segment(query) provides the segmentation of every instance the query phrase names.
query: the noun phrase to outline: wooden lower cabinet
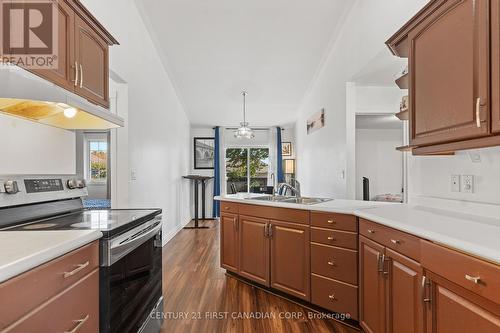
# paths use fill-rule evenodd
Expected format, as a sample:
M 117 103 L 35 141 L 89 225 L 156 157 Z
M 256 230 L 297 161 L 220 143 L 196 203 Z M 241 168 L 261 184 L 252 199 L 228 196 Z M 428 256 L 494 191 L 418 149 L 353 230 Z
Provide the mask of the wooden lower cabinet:
M 221 262 L 221 267 L 233 272 L 237 273 L 239 269 L 239 228 L 238 215 L 232 214 L 222 213 L 220 220 L 221 236 L 220 238 L 221 254 L 220 258 Z
M 422 287 L 421 283 L 422 279 L 422 268 L 419 263 L 392 250 L 386 248 L 386 257 L 387 261 L 385 264 L 387 271 L 387 288 L 388 296 L 387 303 L 388 317 L 387 332 L 422 333 L 424 332 L 423 314 Z
M 360 303 L 359 307 L 360 311 L 359 316 L 359 323 L 366 333 L 386 333 L 386 285 L 382 265 L 382 259 L 386 250 L 383 246 L 360 235 L 359 240 L 359 275 L 360 283 L 359 287 L 360 293 L 359 297 Z
M 304 225 L 292 223 L 270 220 L 270 229 L 271 249 L 270 253 L 271 257 L 271 287 L 282 291 L 299 298 L 310 301 L 310 248 L 309 243 L 310 233 L 308 225 Z
M 429 287 L 426 296 L 429 300 L 426 307 L 427 327 L 427 333 L 445 333 L 468 332 L 495 333 L 500 332 L 500 305 L 487 302 L 479 296 L 470 294 L 470 292 L 440 277 L 433 275 L 427 278 L 429 282 Z
M 270 286 L 270 240 L 266 234 L 268 220 L 249 216 L 239 215 L 239 275 L 268 287 Z

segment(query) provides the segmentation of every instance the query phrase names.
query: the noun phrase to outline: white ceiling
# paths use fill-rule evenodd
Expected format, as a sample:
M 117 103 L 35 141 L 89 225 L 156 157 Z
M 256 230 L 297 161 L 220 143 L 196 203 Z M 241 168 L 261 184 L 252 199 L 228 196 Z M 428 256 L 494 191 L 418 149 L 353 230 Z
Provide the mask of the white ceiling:
M 383 86 L 396 87 L 395 80 L 401 76 L 403 70 L 407 65 L 407 59 L 393 56 L 387 47 L 381 46 L 382 50 L 358 72 L 352 79 L 357 85 L 364 86 Z
M 354 1 L 348 0 L 255 0 L 248 1 L 233 0 L 136 0 L 151 34 L 157 46 L 181 100 L 193 125 L 197 126 L 212 125 L 233 126 L 242 121 L 242 104 L 241 89 L 247 90 L 248 120 L 253 126 L 283 125 L 294 122 L 298 107 L 312 80 L 330 48 L 341 20 Z

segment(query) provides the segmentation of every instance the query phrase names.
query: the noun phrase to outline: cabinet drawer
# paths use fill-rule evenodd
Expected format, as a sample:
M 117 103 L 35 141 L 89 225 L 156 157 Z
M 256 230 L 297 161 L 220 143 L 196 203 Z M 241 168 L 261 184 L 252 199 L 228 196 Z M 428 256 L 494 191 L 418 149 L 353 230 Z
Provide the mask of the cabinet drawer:
M 222 201 L 220 204 L 220 209 L 221 213 L 229 213 L 238 214 L 238 203 L 228 202 Z
M 332 213 L 315 212 L 311 212 L 311 225 L 318 227 L 335 229 L 354 232 L 357 232 L 357 218 L 352 215 Z
M 354 286 L 313 274 L 311 276 L 312 298 L 312 303 L 321 307 L 337 313 L 349 315 L 351 319 L 358 320 L 358 288 Z
M 357 234 L 352 232 L 343 231 L 331 229 L 327 229 L 312 227 L 311 230 L 311 241 L 314 242 L 323 244 L 328 245 L 343 247 L 356 250 L 358 247 Z
M 94 333 L 99 331 L 99 269 L 96 270 L 48 302 L 37 308 L 26 316 L 6 329 L 4 333 L 21 333 L 72 332 L 72 330 L 79 333 Z M 80 327 L 75 330 L 78 325 Z
M 359 224 L 360 234 L 385 246 L 393 250 L 409 257 L 417 261 L 420 261 L 420 239 L 412 235 L 366 220 L 360 218 Z
M 99 266 L 99 252 L 98 241 L 92 243 L 60 257 L 0 284 L 0 309 L 2 309 L 0 316 L 0 329 L 12 323 L 30 311 L 76 282 Z
M 500 266 L 495 265 L 487 262 L 427 241 L 422 241 L 422 266 L 456 284 L 500 305 Z M 479 278 L 476 284 L 473 280 L 473 278 Z
M 357 285 L 358 277 L 357 271 L 358 267 L 357 262 L 357 251 L 345 249 L 313 243 L 311 246 L 311 272 L 320 275 L 353 284 Z

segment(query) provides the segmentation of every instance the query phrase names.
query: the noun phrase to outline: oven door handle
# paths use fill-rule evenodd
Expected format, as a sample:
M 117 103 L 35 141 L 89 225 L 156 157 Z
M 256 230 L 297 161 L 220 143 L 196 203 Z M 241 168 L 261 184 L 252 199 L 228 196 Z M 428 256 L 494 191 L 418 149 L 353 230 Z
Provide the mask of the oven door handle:
M 105 248 L 103 261 L 102 265 L 106 266 L 110 266 L 137 248 L 148 240 L 155 236 L 160 232 L 162 227 L 162 223 L 161 218 L 146 228 L 138 231 L 134 233 L 126 238 L 122 240 L 114 240 L 107 244 L 107 249 Z

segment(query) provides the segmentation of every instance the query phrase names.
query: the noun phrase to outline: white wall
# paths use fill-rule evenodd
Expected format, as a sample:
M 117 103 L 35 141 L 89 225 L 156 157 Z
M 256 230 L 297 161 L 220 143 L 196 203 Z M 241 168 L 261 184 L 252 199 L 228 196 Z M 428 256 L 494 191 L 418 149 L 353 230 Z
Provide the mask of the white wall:
M 51 127 L 26 120 L 0 114 L 0 135 L 1 139 L 0 148 L 1 163 L 0 164 L 0 174 L 73 174 L 76 172 L 75 153 L 75 136 L 74 132 Z
M 389 193 L 396 194 L 400 194 L 403 184 L 403 154 L 394 149 L 402 144 L 402 130 L 390 129 L 356 129 L 356 199 L 363 200 L 363 194 L 362 177 L 366 177 L 370 179 L 370 199 L 376 195 Z
M 190 168 L 190 124 L 165 68 L 161 62 L 156 48 L 148 32 L 134 0 L 85 0 L 81 1 L 119 41 L 121 45 L 112 47 L 110 51 L 110 68 L 128 83 L 128 97 L 129 161 L 131 173 L 135 174 L 135 179 L 131 179 L 129 190 L 129 203 L 131 207 L 159 207 L 163 209 L 164 224 L 163 233 L 165 243 L 190 220 L 189 193 L 189 184 L 183 180 L 182 176 L 188 173 Z
M 357 0 L 345 18 L 338 37 L 305 98 L 299 110 L 299 114 L 296 126 L 298 178 L 302 181 L 304 194 L 339 198 L 343 198 L 347 196 L 345 175 L 346 163 L 346 83 L 385 47 L 384 42 L 428 1 L 422 0 L 388 0 L 384 1 L 368 0 Z M 324 128 L 310 135 L 306 133 L 306 119 L 322 108 L 325 108 L 326 124 Z
M 394 87 L 374 86 L 362 86 L 356 85 L 356 114 L 373 114 L 371 113 L 379 114 L 395 113 L 399 112 L 400 103 L 403 94 L 401 89 L 394 85 Z

